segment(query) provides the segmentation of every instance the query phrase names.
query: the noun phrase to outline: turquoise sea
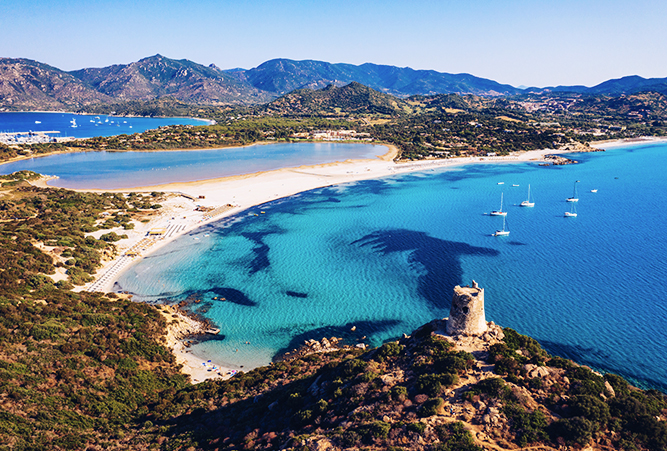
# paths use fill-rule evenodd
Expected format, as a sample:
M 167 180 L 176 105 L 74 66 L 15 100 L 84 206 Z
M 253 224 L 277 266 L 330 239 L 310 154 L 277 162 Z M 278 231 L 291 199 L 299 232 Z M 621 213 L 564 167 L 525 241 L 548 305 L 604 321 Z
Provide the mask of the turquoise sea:
M 0 165 L 0 174 L 8 174 L 21 170 L 29 170 L 48 175 L 58 175 L 58 179 L 49 181 L 49 185 L 74 189 L 106 189 L 127 188 L 210 179 L 252 173 L 302 165 L 313 165 L 353 159 L 372 159 L 387 152 L 387 147 L 383 146 L 364 144 L 301 143 L 295 144 L 284 143 L 232 148 L 159 152 L 81 152 L 44 156 Z
M 115 288 L 129 291 L 143 301 L 198 299 L 192 308 L 215 322 L 221 329 L 220 337 L 195 345 L 193 352 L 221 364 L 248 368 L 269 363 L 276 355 L 294 348 L 306 339 L 336 336 L 373 345 L 394 339 L 435 318 L 447 317 L 453 286 L 476 280 L 485 290 L 487 319 L 535 338 L 549 351 L 603 371 L 615 372 L 644 387 L 667 389 L 667 235 L 664 230 L 667 217 L 667 144 L 653 144 L 571 156 L 581 163 L 567 166 L 540 167 L 535 163 L 476 165 L 415 173 L 319 189 L 271 202 L 204 227 L 177 240 L 139 262 L 122 275 Z M 491 237 L 502 224 L 502 218 L 487 215 L 498 206 L 503 192 L 510 236 Z M 577 218 L 564 218 L 577 179 Z M 526 198 L 529 183 L 535 208 L 522 208 L 517 205 Z
M 87 138 L 101 136 L 110 136 L 137 133 L 167 125 L 205 125 L 210 121 L 188 118 L 157 118 L 135 117 L 124 117 L 108 115 L 88 115 L 60 112 L 0 112 L 0 133 L 6 133 L 48 131 L 56 131 L 60 133 L 48 135 L 54 137 L 64 137 Z

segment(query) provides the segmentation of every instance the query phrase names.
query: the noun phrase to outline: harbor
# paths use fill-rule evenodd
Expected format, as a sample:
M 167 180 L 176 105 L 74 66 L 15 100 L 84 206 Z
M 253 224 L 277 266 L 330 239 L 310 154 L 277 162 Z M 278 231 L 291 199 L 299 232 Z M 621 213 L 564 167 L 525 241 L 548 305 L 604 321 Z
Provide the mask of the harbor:
M 53 143 L 64 142 L 68 142 L 76 139 L 72 137 L 48 136 L 51 135 L 60 134 L 60 131 L 28 131 L 26 132 L 4 132 L 0 133 L 0 143 L 8 145 L 27 144 Z

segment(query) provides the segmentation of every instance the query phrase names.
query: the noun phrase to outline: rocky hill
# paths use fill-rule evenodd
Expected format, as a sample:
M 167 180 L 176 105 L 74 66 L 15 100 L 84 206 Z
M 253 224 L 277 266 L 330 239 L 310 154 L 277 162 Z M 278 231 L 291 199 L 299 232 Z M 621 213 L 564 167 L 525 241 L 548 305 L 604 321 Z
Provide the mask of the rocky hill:
M 166 415 L 159 413 L 168 407 L 166 400 L 148 415 L 156 433 L 162 428 L 171 432 L 162 442 L 171 449 L 184 448 L 195 442 L 197 449 L 390 450 L 478 451 L 487 450 L 608 450 L 612 449 L 663 450 L 667 448 L 667 400 L 661 392 L 636 390 L 614 374 L 601 375 L 565 359 L 549 356 L 535 340 L 489 323 L 488 332 L 478 336 L 447 336 L 444 321 L 435 320 L 402 339 L 365 352 L 355 348 L 335 349 L 334 340 L 310 341 L 299 357 L 254 370 L 226 381 L 201 384 L 179 394 Z
M 111 101 L 110 97 L 98 91 L 73 75 L 42 63 L 25 59 L 0 58 L 0 109 L 25 110 L 53 110 L 79 108 L 81 106 Z
M 608 80 L 592 87 L 588 87 L 579 85 L 573 86 L 562 86 L 543 88 L 527 88 L 525 92 L 545 93 L 552 92 L 560 92 L 575 93 L 593 95 L 608 95 L 613 96 L 628 95 L 646 92 L 655 92 L 663 94 L 667 94 L 667 78 L 652 78 L 648 79 L 635 75 L 614 79 Z
M 510 86 L 466 74 L 450 74 L 366 63 L 359 66 L 348 64 L 334 64 L 317 61 L 272 60 L 250 70 L 238 69 L 223 71 L 214 65 L 206 66 L 187 60 L 174 60 L 158 54 L 127 65 L 117 65 L 101 68 L 87 68 L 67 73 L 33 60 L 0 58 L 0 108 L 12 110 L 56 109 L 74 109 L 93 104 L 106 104 L 127 101 L 151 101 L 166 96 L 185 103 L 217 105 L 241 105 L 262 104 L 294 90 L 305 89 L 320 89 L 329 85 L 342 86 L 355 81 L 379 91 L 403 97 L 416 94 L 463 93 L 491 96 L 516 94 L 520 91 Z
M 234 70 L 234 75 L 245 80 L 257 89 L 280 94 L 303 88 L 315 89 L 324 87 L 330 84 L 341 85 L 357 82 L 377 90 L 399 96 L 422 94 L 453 93 L 487 95 L 491 96 L 515 94 L 522 92 L 509 85 L 503 85 L 494 81 L 473 76 L 469 74 L 454 74 L 442 73 L 431 70 L 419 70 L 367 63 L 358 66 L 349 64 L 335 64 L 313 60 L 297 61 L 285 59 L 276 59 L 265 62 L 256 68 L 245 71 Z
M 283 116 L 328 116 L 340 114 L 343 112 L 347 115 L 352 114 L 363 114 L 398 115 L 410 111 L 410 107 L 408 103 L 394 96 L 382 93 L 356 82 L 340 87 L 330 85 L 320 90 L 304 89 L 297 90 L 283 96 L 271 102 L 264 107 L 267 112 Z
M 548 88 L 530 88 L 523 90 L 468 74 L 451 74 L 428 70 L 419 70 L 367 63 L 362 65 L 336 64 L 313 60 L 297 61 L 286 59 L 274 59 L 248 70 L 238 68 L 224 71 L 213 64 L 206 66 L 187 60 L 174 60 L 158 54 L 127 65 L 115 65 L 103 68 L 87 68 L 68 73 L 41 63 L 25 59 L 0 58 L 0 108 L 11 110 L 57 109 L 75 109 L 94 104 L 110 104 L 128 101 L 152 101 L 167 96 L 183 103 L 217 105 L 243 105 L 262 104 L 292 91 L 306 89 L 316 90 L 331 85 L 340 87 L 355 81 L 378 91 L 400 97 L 416 95 L 459 94 L 470 94 L 489 97 L 552 93 L 574 93 L 590 95 L 623 95 L 649 91 L 667 93 L 667 79 L 646 79 L 636 76 L 607 81 L 591 88 L 580 86 L 563 86 Z
M 150 100 L 166 96 L 191 103 L 216 104 L 261 103 L 272 97 L 268 94 L 262 93 L 252 87 L 238 81 L 216 68 L 203 66 L 187 60 L 175 60 L 163 57 L 159 54 L 127 65 L 116 65 L 104 68 L 86 69 L 70 72 L 76 77 L 111 98 L 119 100 Z

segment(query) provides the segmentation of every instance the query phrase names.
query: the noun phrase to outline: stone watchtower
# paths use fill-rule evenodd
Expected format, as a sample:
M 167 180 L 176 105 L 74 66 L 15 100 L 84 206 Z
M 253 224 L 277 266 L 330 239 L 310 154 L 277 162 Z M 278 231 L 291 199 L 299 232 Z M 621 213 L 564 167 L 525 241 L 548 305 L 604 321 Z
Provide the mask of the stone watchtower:
M 479 288 L 477 283 L 473 279 L 472 287 L 464 286 L 455 286 L 450 311 L 450 315 L 446 325 L 446 330 L 448 335 L 480 335 L 487 331 L 487 325 L 485 317 L 484 300 L 484 289 Z

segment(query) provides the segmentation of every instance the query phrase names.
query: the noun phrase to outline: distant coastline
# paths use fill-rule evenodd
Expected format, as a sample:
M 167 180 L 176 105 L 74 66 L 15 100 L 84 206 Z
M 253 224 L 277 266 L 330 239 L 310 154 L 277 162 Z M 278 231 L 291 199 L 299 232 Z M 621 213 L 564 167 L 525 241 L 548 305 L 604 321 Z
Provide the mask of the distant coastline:
M 208 126 L 216 124 L 215 120 L 183 116 L 150 116 L 85 113 L 66 111 L 0 111 L 0 143 L 11 146 L 18 145 L 44 144 L 59 143 L 67 146 L 67 143 L 89 139 L 99 136 L 110 138 L 122 135 L 133 135 L 156 129 L 168 125 L 183 125 Z M 69 114 L 72 124 L 62 125 L 61 117 Z M 104 122 L 98 121 L 93 128 L 91 123 L 96 121 L 88 118 L 101 116 L 105 118 Z M 35 156 L 44 156 L 59 153 L 46 151 Z M 75 119 L 79 119 L 80 123 L 76 124 Z M 17 161 L 12 159 L 3 162 Z
M 70 114 L 85 116 L 98 116 L 102 115 L 106 116 L 130 118 L 171 118 L 188 119 L 207 122 L 209 123 L 206 125 L 215 125 L 217 122 L 211 119 L 199 118 L 184 116 L 151 116 L 129 115 L 120 115 L 101 113 L 97 113 L 79 112 L 63 110 L 33 110 L 29 111 L 0 111 L 0 113 L 19 113 L 23 114 L 38 113 Z

